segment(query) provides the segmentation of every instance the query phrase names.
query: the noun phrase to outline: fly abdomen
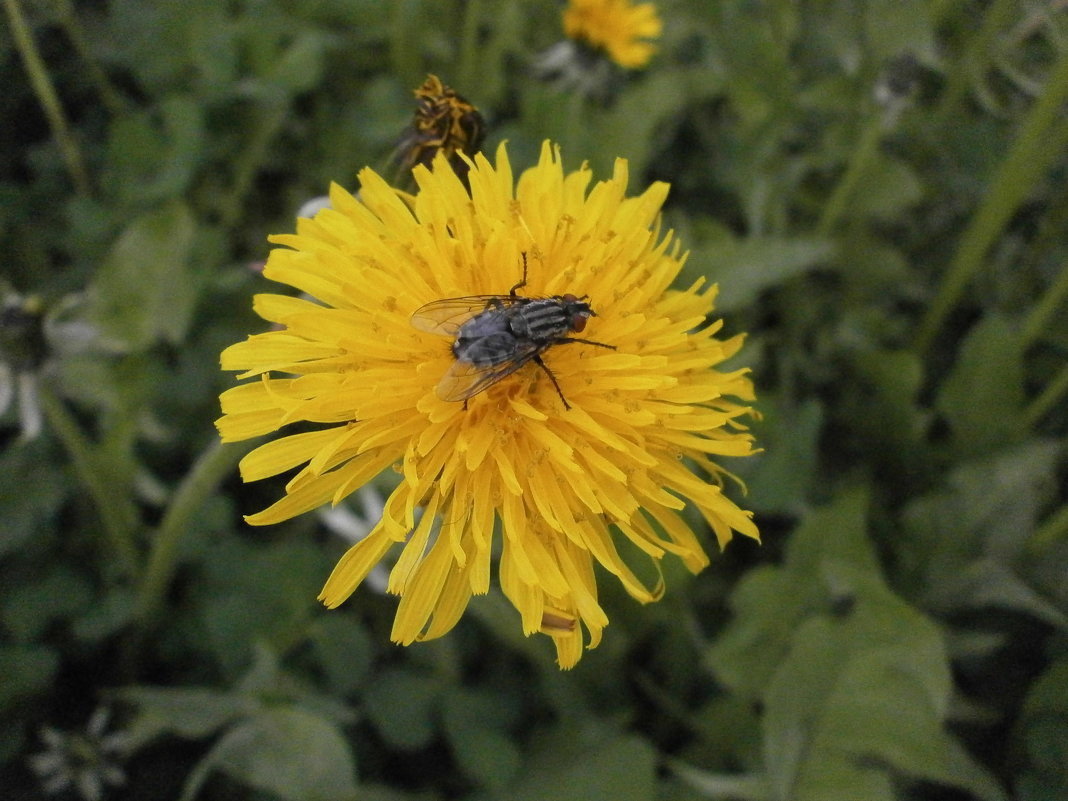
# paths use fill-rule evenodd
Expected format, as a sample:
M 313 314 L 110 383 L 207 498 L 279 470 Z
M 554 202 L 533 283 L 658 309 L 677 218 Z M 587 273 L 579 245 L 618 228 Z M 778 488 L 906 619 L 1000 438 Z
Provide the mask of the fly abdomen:
M 502 332 L 468 338 L 461 337 L 455 340 L 452 347 L 453 354 L 457 360 L 468 363 L 478 368 L 491 367 L 514 360 L 517 352 L 518 343 L 515 337 L 508 333 Z

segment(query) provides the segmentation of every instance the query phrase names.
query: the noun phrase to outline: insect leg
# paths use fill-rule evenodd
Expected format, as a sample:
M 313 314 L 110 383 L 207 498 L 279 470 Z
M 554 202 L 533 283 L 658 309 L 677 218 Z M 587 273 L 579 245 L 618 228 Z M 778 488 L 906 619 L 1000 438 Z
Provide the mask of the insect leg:
M 547 374 L 554 386 L 566 410 L 570 410 L 572 408 L 564 396 L 555 376 L 543 361 L 540 356 L 536 354 L 531 359 Z
M 525 286 L 527 282 L 527 256 L 525 251 L 522 252 L 523 268 L 523 276 L 521 281 L 513 286 L 510 290 L 510 295 L 513 299 L 517 297 L 517 290 Z
M 572 337 L 557 339 L 552 343 L 555 345 L 571 343 L 578 343 L 597 346 L 600 347 L 613 350 L 617 350 L 616 346 L 591 340 Z

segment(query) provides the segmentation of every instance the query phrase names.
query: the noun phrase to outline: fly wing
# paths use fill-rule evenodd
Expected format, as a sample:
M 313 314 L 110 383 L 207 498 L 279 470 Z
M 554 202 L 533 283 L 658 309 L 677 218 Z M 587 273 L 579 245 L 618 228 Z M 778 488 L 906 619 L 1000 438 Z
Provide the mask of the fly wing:
M 496 304 L 506 306 L 512 304 L 512 298 L 508 295 L 477 295 L 443 299 L 427 303 L 415 311 L 410 318 L 411 325 L 419 330 L 430 333 L 454 337 L 465 322 Z
M 536 343 L 520 343 L 510 359 L 498 363 L 478 365 L 469 361 L 457 359 L 439 382 L 436 389 L 438 397 L 445 401 L 452 402 L 464 401 L 484 391 L 499 381 L 515 372 L 532 359 L 540 351 Z

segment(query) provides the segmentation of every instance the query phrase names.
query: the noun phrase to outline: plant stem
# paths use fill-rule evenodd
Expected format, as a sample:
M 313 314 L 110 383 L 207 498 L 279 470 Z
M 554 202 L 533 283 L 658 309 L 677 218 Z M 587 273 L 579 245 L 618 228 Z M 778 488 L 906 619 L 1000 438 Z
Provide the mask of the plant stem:
M 157 615 L 177 564 L 181 540 L 189 529 L 192 518 L 225 477 L 233 471 L 238 461 L 251 447 L 251 443 L 240 445 L 226 445 L 216 441 L 201 453 L 173 495 L 153 539 L 148 561 L 139 586 L 135 611 L 136 620 L 141 629 L 148 627 Z
M 286 120 L 288 112 L 288 105 L 280 100 L 271 100 L 258 111 L 256 123 L 251 127 L 252 131 L 250 139 L 236 156 L 233 168 L 234 177 L 231 185 L 219 204 L 219 216 L 223 227 L 231 227 L 236 223 L 245 207 L 245 199 L 251 188 L 257 172 L 271 143 Z
M 1068 48 L 1060 55 L 1049 76 L 1044 93 L 1033 105 L 1021 125 L 1019 132 L 1008 153 L 997 168 L 985 194 L 962 236 L 957 250 L 937 293 L 920 325 L 914 347 L 921 354 L 926 352 L 949 312 L 957 302 L 965 287 L 981 267 L 986 253 L 1041 174 L 1054 159 L 1060 156 L 1068 137 L 1068 123 L 1062 121 L 1050 131 L 1050 127 L 1059 115 L 1062 104 L 1068 97 Z
M 17 0 L 3 0 L 5 10 L 9 19 L 16 48 L 19 52 L 36 95 L 43 109 L 66 166 L 67 171 L 78 193 L 87 197 L 91 194 L 91 185 L 81 152 L 67 122 L 61 105 L 42 58 L 30 32 Z
M 995 0 L 987 9 L 979 30 L 970 40 L 966 52 L 957 59 L 955 68 L 949 73 L 943 94 L 939 113 L 943 120 L 948 120 L 959 112 L 960 105 L 972 77 L 981 73 L 989 63 L 995 40 L 999 32 L 1011 19 L 1016 6 L 1014 0 Z M 941 11 L 936 11 L 936 18 L 941 15 Z
M 1062 267 L 1060 273 L 1045 293 L 1039 303 L 1030 313 L 1025 320 L 1022 333 L 1024 348 L 1032 345 L 1044 331 L 1050 319 L 1068 296 L 1068 261 Z
M 138 524 L 138 516 L 132 504 L 128 502 L 127 495 L 111 486 L 104 471 L 100 467 L 89 442 L 63 404 L 42 382 L 39 392 L 40 403 L 48 420 L 49 426 L 64 446 L 75 474 L 97 507 L 103 529 L 111 549 L 117 556 L 121 572 L 126 576 L 135 575 L 139 560 L 133 534 Z
M 1066 504 L 1049 517 L 1032 535 L 1028 544 L 1032 552 L 1039 552 L 1068 535 L 1068 504 Z
M 680 760 L 670 759 L 667 766 L 684 781 L 698 791 L 705 798 L 751 801 L 766 801 L 773 796 L 766 777 L 759 775 L 730 775 L 711 773 L 697 769 Z
M 95 84 L 105 107 L 113 114 L 121 113 L 124 105 L 120 94 L 95 59 L 88 44 L 71 0 L 55 0 L 60 23 L 69 39 L 88 70 L 90 77 Z
M 840 220 L 853 197 L 857 187 L 877 153 L 884 126 L 882 114 L 875 114 L 862 132 L 857 145 L 853 152 L 845 173 L 836 186 L 825 206 L 817 227 L 817 233 L 823 236 L 829 235 Z
M 461 38 L 457 85 L 460 89 L 461 94 L 468 92 L 479 84 L 478 75 L 480 60 L 479 33 L 483 10 L 483 0 L 468 0 L 464 5 L 465 10 Z
M 1040 394 L 1024 411 L 1025 421 L 1028 427 L 1032 428 L 1039 423 L 1042 419 L 1068 392 L 1068 365 L 1060 370 L 1055 377 Z
M 414 87 L 422 83 L 422 77 L 418 77 L 420 72 L 419 51 L 415 45 L 417 28 L 415 21 L 420 10 L 418 4 L 410 0 L 397 0 L 389 4 L 391 16 L 390 37 L 390 57 L 393 75 L 402 81 L 404 85 L 410 84 Z

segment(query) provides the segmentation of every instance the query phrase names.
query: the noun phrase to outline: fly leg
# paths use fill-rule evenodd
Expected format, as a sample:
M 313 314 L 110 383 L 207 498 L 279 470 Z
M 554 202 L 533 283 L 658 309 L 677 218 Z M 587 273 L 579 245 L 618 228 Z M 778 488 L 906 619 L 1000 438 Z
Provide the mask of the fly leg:
M 571 343 L 578 343 L 597 346 L 600 347 L 613 350 L 617 350 L 616 346 L 591 340 L 573 337 L 568 337 L 555 340 L 552 344 L 555 345 Z
M 514 300 L 517 296 L 517 290 L 525 286 L 527 282 L 527 273 L 528 269 L 527 264 L 527 256 L 525 251 L 522 252 L 523 266 L 523 275 L 522 280 L 513 286 L 510 290 L 510 295 Z
M 548 376 L 557 392 L 564 406 L 565 411 L 572 409 L 564 396 L 557 380 L 554 375 L 541 358 L 540 355 L 534 355 L 532 359 Z

